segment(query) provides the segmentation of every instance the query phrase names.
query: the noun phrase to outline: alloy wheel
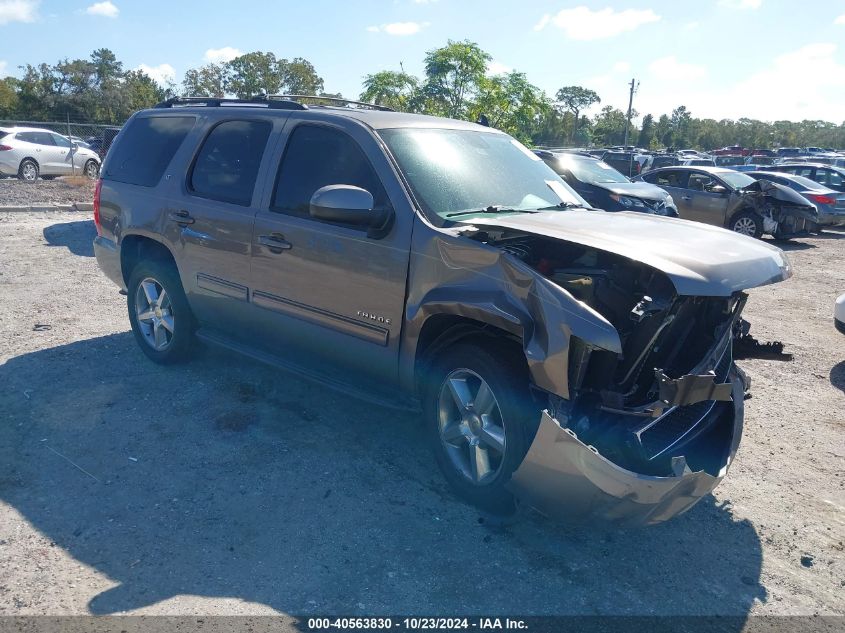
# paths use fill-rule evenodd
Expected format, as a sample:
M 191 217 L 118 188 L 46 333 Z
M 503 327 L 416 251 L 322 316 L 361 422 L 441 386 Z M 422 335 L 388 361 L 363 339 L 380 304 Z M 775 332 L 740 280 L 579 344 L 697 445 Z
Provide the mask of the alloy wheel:
M 37 169 L 35 165 L 27 161 L 22 168 L 22 172 L 24 180 L 29 181 L 35 181 L 37 178 Z
M 97 164 L 93 161 L 89 161 L 86 165 L 85 172 L 86 170 L 86 176 L 90 179 L 95 179 L 98 175 L 98 168 Z
M 735 223 L 733 229 L 736 232 L 744 235 L 753 236 L 756 234 L 757 226 L 755 221 L 749 217 L 740 217 Z
M 453 465 L 467 480 L 476 485 L 485 485 L 495 478 L 503 466 L 506 447 L 506 436 L 500 407 L 488 383 L 480 376 L 471 370 L 463 368 L 451 372 L 441 386 L 438 401 L 438 421 L 441 440 Z
M 137 321 L 144 339 L 155 351 L 163 351 L 172 343 L 175 324 L 170 298 L 159 281 L 149 277 L 141 281 L 137 288 L 135 296 L 135 308 Z

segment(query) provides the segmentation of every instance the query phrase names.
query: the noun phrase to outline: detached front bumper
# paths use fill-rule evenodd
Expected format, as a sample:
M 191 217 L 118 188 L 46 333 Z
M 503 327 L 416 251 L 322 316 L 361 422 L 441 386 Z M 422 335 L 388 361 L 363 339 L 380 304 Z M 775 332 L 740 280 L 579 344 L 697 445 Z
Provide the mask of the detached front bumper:
M 653 476 L 640 474 L 621 467 L 599 454 L 598 450 L 581 442 L 572 430 L 564 428 L 547 411 L 543 414 L 538 432 L 522 464 L 514 473 L 508 486 L 519 499 L 547 515 L 564 520 L 575 520 L 598 516 L 613 521 L 647 525 L 660 523 L 686 511 L 715 488 L 724 477 L 739 445 L 744 417 L 744 386 L 738 375 L 734 372 L 730 374 L 732 389 L 732 401 L 709 432 L 703 435 L 690 450 L 702 453 L 679 460 L 675 476 Z M 694 471 L 688 465 L 698 463 L 707 464 L 706 468 Z

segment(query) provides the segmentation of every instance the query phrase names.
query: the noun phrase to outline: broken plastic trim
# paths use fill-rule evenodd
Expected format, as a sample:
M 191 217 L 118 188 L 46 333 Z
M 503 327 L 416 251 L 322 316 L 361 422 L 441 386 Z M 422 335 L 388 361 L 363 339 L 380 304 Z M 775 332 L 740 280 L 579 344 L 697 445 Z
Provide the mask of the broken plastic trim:
M 731 400 L 732 389 L 730 383 L 717 384 L 715 372 L 711 371 L 702 375 L 685 375 L 677 379 L 670 378 L 661 369 L 656 369 L 655 374 L 659 389 L 659 399 L 668 406 L 684 406 L 708 400 L 725 401 Z
M 733 405 L 730 418 L 719 422 L 732 425 L 721 439 L 722 445 L 707 447 L 720 456 L 716 472 L 692 471 L 687 463 L 688 457 L 678 456 L 673 459 L 674 474 L 670 476 L 648 476 L 622 468 L 601 455 L 595 447 L 584 444 L 572 430 L 565 428 L 545 410 L 542 415 L 539 429 L 522 464 L 514 473 L 508 487 L 521 501 L 546 515 L 569 521 L 595 517 L 621 522 L 640 524 L 653 524 L 665 521 L 689 509 L 716 487 L 725 476 L 739 444 L 744 416 L 743 383 L 736 373 L 731 372 L 731 381 Z

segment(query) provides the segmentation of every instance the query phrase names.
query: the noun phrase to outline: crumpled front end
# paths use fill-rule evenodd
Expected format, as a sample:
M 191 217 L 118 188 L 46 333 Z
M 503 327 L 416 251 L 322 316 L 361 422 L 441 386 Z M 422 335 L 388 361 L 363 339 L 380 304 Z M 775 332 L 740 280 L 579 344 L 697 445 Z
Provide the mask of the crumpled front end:
M 611 521 L 645 525 L 660 523 L 686 511 L 715 488 L 724 477 L 735 455 L 742 434 L 744 385 L 740 377 L 732 371 L 729 377 L 732 395 L 731 402 L 707 402 L 706 411 L 689 429 L 701 428 L 695 439 L 685 445 L 683 454 L 672 457 L 672 473 L 664 476 L 648 475 L 624 468 L 604 456 L 597 448 L 581 441 L 576 433 L 548 411 L 544 411 L 536 436 L 523 462 L 513 475 L 509 487 L 520 500 L 549 516 L 566 521 L 600 517 Z

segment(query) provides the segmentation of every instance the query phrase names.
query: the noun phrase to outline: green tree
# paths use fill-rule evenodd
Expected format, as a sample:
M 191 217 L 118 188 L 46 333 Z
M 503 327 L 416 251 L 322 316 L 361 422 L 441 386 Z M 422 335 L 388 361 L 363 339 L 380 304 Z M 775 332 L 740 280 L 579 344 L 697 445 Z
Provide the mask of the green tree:
M 624 131 L 627 124 L 627 118 L 625 113 L 618 109 L 608 105 L 602 108 L 601 112 L 594 118 L 593 127 L 593 139 L 597 144 L 610 145 L 617 145 L 622 143 L 624 139 Z
M 122 62 L 118 61 L 114 53 L 110 49 L 102 48 L 94 51 L 91 56 L 91 62 L 94 67 L 94 75 L 96 86 L 102 89 L 119 82 L 123 78 L 124 72 Z
M 474 120 L 483 114 L 487 117 L 491 127 L 507 132 L 524 142 L 531 143 L 532 134 L 542 115 L 552 107 L 542 90 L 528 82 L 526 74 L 517 72 L 512 72 L 507 74 L 490 77 L 483 77 L 479 82 L 479 90 L 477 99 L 468 110 L 469 117 Z
M 323 79 L 318 75 L 314 66 L 307 60 L 303 58 L 295 58 L 289 62 L 286 60 L 280 60 L 278 64 L 278 71 L 282 79 L 282 86 L 285 92 L 291 94 L 297 94 L 318 95 L 323 91 L 324 85 Z
M 15 117 L 18 111 L 18 80 L 12 77 L 7 77 L 0 80 L 0 117 L 7 118 L 11 118 Z
M 563 107 L 574 115 L 575 124 L 572 131 L 572 139 L 577 133 L 577 129 L 579 124 L 581 111 L 589 107 L 594 104 L 601 103 L 601 99 L 595 91 L 578 86 L 566 86 L 558 90 L 556 94 L 556 99 Z
M 195 96 L 223 98 L 226 93 L 226 65 L 212 63 L 204 66 L 186 71 L 182 84 L 182 91 L 185 96 Z
M 425 81 L 416 100 L 416 105 L 428 113 L 437 114 L 454 118 L 465 118 L 472 102 L 479 91 L 479 85 L 485 77 L 487 63 L 493 58 L 476 44 L 467 40 L 459 42 L 449 40 L 446 46 L 426 52 L 425 61 Z
M 404 72 L 386 70 L 365 76 L 363 83 L 363 90 L 358 98 L 362 101 L 386 106 L 398 111 L 408 111 L 411 101 L 418 87 L 418 78 Z
M 690 135 L 692 124 L 692 116 L 685 106 L 681 105 L 674 109 L 671 116 L 671 125 L 673 137 L 673 142 L 676 148 L 685 148 L 691 145 Z
M 235 58 L 226 64 L 227 75 L 225 84 L 226 92 L 235 95 L 240 98 L 249 98 L 262 93 L 267 94 L 276 94 L 280 93 L 285 80 L 284 73 L 275 55 L 271 52 L 251 52 Z
M 638 136 L 637 143 L 638 146 L 644 148 L 650 148 L 654 142 L 655 130 L 654 119 L 651 114 L 648 114 L 643 117 L 641 128 Z

